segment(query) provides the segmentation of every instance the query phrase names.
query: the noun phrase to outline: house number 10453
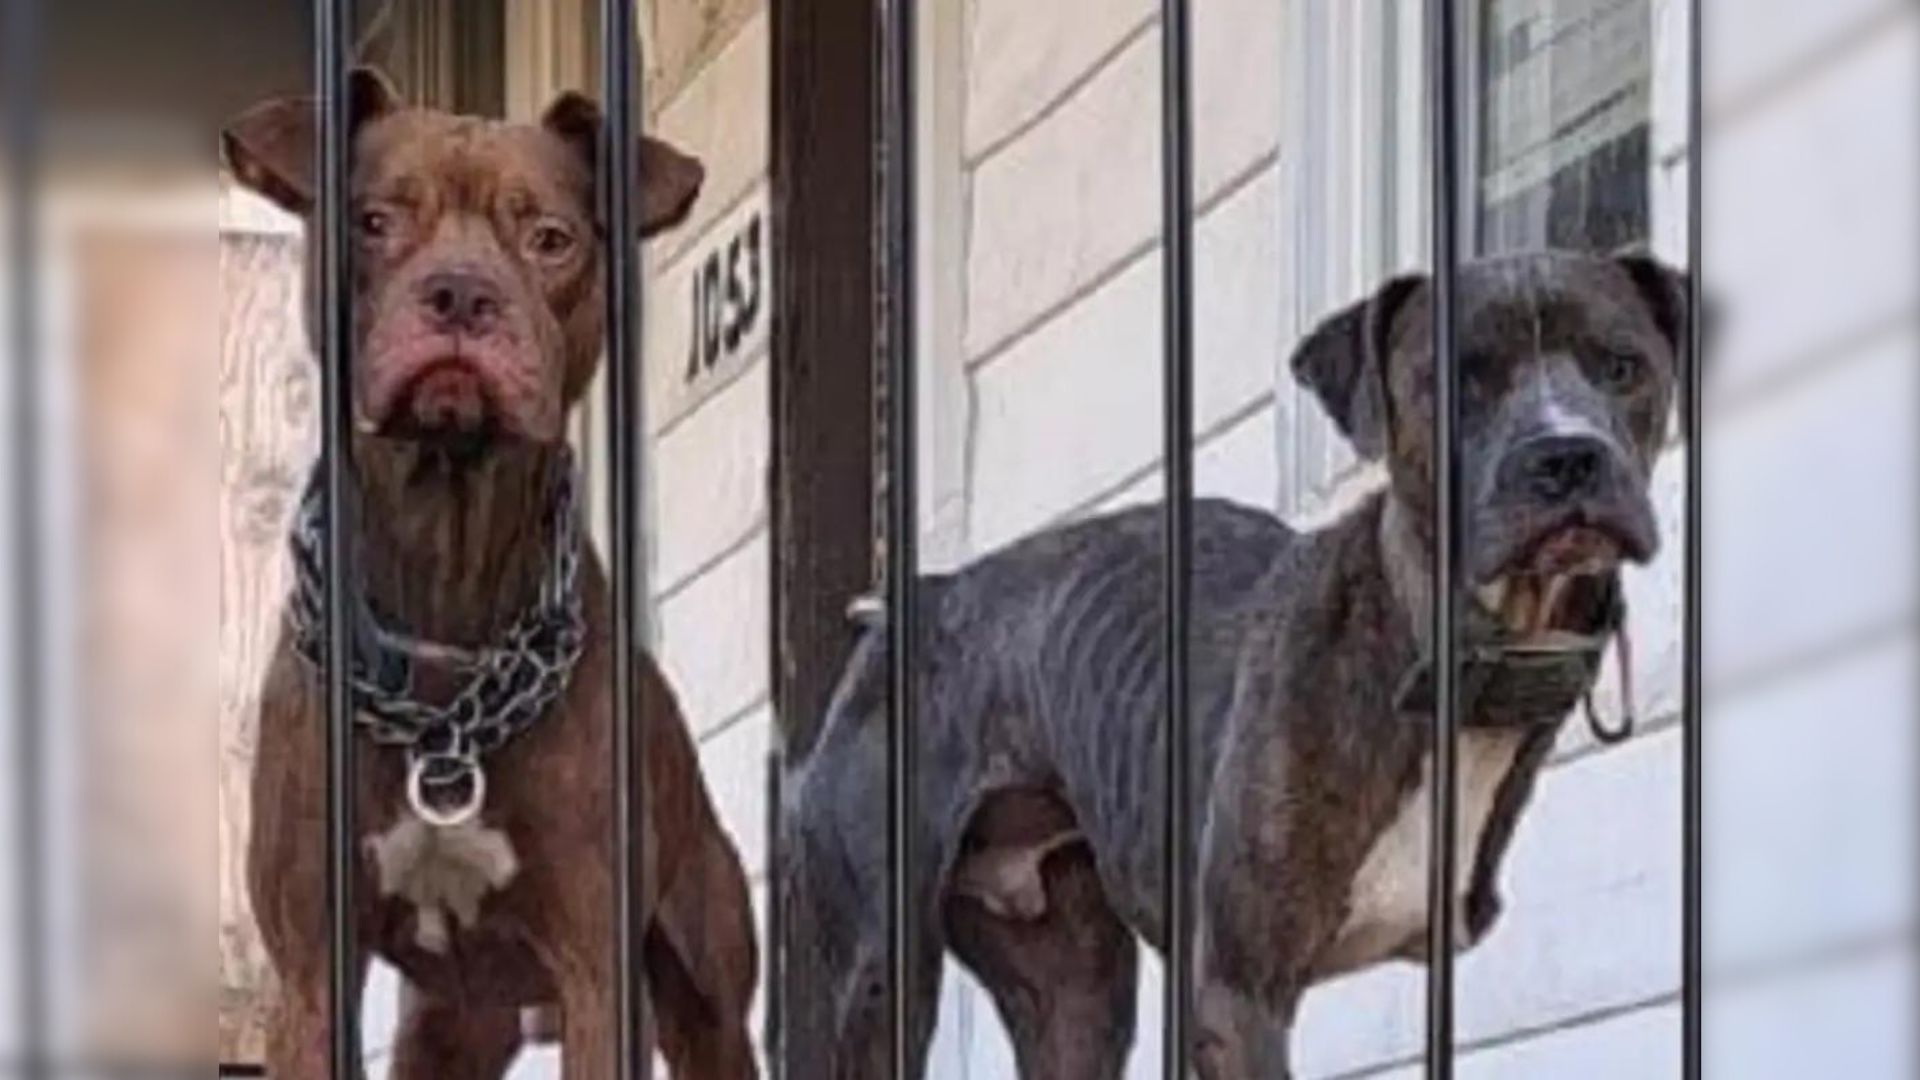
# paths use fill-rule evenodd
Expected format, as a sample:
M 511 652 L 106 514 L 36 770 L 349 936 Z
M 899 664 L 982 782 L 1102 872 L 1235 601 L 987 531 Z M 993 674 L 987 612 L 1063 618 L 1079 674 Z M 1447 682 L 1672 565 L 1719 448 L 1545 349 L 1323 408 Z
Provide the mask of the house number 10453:
M 736 357 L 747 344 L 764 308 L 763 216 L 757 211 L 723 243 L 704 255 L 694 272 L 691 303 L 692 330 L 685 377 L 688 384 Z

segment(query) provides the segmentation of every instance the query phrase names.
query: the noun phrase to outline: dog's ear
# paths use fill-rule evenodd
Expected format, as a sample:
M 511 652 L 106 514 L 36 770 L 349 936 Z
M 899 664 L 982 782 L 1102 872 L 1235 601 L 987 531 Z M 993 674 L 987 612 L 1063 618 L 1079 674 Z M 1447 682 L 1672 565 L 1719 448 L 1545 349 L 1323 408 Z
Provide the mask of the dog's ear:
M 1632 252 L 1617 256 L 1615 261 L 1626 273 L 1641 295 L 1656 325 L 1673 349 L 1675 357 L 1684 365 L 1689 358 L 1693 318 L 1701 319 L 1702 340 L 1710 338 L 1714 329 L 1715 318 L 1712 305 L 1703 302 L 1701 311 L 1696 313 L 1692 310 L 1690 273 L 1675 268 L 1645 252 Z
M 1684 384 L 1694 363 L 1700 363 L 1704 374 L 1706 358 L 1712 350 L 1706 347 L 1713 335 L 1715 320 L 1713 306 L 1703 300 L 1700 312 L 1693 311 L 1691 273 L 1676 269 L 1645 252 L 1631 252 L 1616 256 L 1616 262 L 1625 272 L 1641 295 L 1658 329 L 1668 341 L 1676 366 L 1674 378 Z M 1695 318 L 1700 319 L 1704 355 L 1696 359 L 1693 354 L 1692 323 Z M 1682 434 L 1691 438 L 1687 411 L 1683 402 L 1680 407 Z
M 273 99 L 255 106 L 230 122 L 221 134 L 224 161 L 238 181 L 292 213 L 305 215 L 314 202 L 314 159 L 318 117 L 317 100 L 307 95 Z M 399 108 L 400 96 L 386 77 L 372 68 L 360 67 L 349 74 L 349 114 L 352 128 Z
M 641 171 L 646 190 L 642 193 L 642 235 L 647 236 L 680 225 L 691 212 L 705 179 L 704 166 L 697 160 L 663 141 L 644 136 L 641 141 Z
M 1389 281 L 1368 298 L 1341 310 L 1321 323 L 1295 351 L 1290 364 L 1295 377 L 1318 397 L 1325 410 L 1363 459 L 1378 460 L 1385 457 L 1391 441 L 1387 381 L 1388 338 L 1396 315 L 1425 279 L 1419 276 L 1401 276 Z
M 640 168 L 644 189 L 640 194 L 641 236 L 648 237 L 682 223 L 690 212 L 706 177 L 700 161 L 653 137 L 643 136 L 640 142 Z M 603 116 L 596 102 L 577 92 L 569 91 L 560 95 L 546 110 L 542 119 L 543 127 L 569 141 L 593 168 L 599 158 Z

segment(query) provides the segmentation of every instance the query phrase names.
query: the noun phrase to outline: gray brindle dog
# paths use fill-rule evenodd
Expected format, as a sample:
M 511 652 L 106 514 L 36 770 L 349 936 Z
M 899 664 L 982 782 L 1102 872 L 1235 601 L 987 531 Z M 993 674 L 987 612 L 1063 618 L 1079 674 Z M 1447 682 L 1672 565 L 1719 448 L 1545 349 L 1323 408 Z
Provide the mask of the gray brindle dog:
M 1193 664 L 1198 872 L 1195 1064 L 1207 1080 L 1288 1076 L 1289 1034 L 1303 993 L 1317 982 L 1394 959 L 1424 960 L 1426 923 L 1433 368 L 1429 285 L 1408 276 L 1322 324 L 1292 357 L 1292 368 L 1364 458 L 1385 463 L 1388 484 L 1325 530 L 1299 534 L 1266 514 L 1212 500 L 1196 505 Z M 916 1073 L 925 1067 L 944 952 L 950 950 L 993 994 L 1026 1078 L 1119 1077 L 1133 1040 L 1138 938 L 1163 947 L 1163 761 L 1160 514 L 1150 507 L 1050 530 L 925 584 L 919 681 L 921 754 L 910 899 L 923 917 L 911 962 Z M 1499 866 L 1563 720 L 1594 683 L 1603 644 L 1623 627 L 1619 566 L 1648 561 L 1659 542 L 1648 483 L 1667 430 L 1691 320 L 1684 277 L 1648 258 L 1531 254 L 1469 264 L 1460 275 L 1461 455 L 1470 595 L 1459 764 L 1459 947 L 1482 941 L 1500 912 Z M 785 1059 L 811 1078 L 888 1076 L 885 634 L 870 630 L 859 646 L 813 745 L 796 747 L 786 809 L 788 981 Z

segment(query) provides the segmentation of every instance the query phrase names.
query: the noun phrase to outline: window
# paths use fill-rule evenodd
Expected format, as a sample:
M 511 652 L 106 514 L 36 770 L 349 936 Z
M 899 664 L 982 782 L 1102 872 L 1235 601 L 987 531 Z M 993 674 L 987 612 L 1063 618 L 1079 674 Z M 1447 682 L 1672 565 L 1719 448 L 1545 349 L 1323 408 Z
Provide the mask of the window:
M 1545 248 L 1609 250 L 1645 242 L 1649 235 L 1649 200 L 1653 18 L 1648 0 L 1484 0 L 1476 9 L 1474 76 L 1479 104 L 1473 203 L 1467 210 L 1472 248 L 1478 253 Z

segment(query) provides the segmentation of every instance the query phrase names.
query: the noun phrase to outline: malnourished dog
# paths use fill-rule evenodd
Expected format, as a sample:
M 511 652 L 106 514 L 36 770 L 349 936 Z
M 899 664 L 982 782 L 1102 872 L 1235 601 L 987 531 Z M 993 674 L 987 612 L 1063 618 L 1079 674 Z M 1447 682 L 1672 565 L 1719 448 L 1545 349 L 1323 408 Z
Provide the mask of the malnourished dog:
M 402 970 L 410 987 L 393 1065 L 396 1077 L 498 1077 L 521 1047 L 520 1008 L 558 1005 L 568 1076 L 611 1076 L 615 1030 L 612 731 L 606 578 L 584 542 L 563 419 L 587 386 L 602 345 L 604 280 L 593 178 L 601 118 L 591 101 L 564 95 L 532 126 L 401 108 L 385 81 L 365 71 L 353 75 L 354 471 L 349 534 L 364 604 L 356 612 L 353 679 L 362 732 L 356 807 L 366 843 L 358 874 L 360 969 L 376 954 Z M 733 1080 L 755 1074 L 746 1016 L 757 964 L 745 874 L 705 792 L 685 723 L 656 665 L 639 657 L 636 711 L 645 753 L 647 798 L 635 824 L 647 857 L 635 889 L 642 916 L 645 972 L 662 1048 L 676 1076 Z M 325 1076 L 328 1032 L 322 681 L 317 667 L 320 507 L 311 489 L 293 538 L 299 585 L 262 693 L 249 870 L 254 910 L 282 986 L 268 1056 L 274 1077 Z M 227 130 L 224 147 L 236 178 L 298 214 L 311 212 L 313 102 L 288 98 L 255 107 Z M 683 219 L 704 176 L 698 163 L 648 139 L 640 211 L 649 234 Z
M 1264 514 L 1214 501 L 1196 507 L 1193 675 L 1199 877 L 1196 1064 L 1209 1080 L 1286 1076 L 1290 1027 L 1302 994 L 1315 982 L 1394 958 L 1421 959 L 1425 943 L 1432 456 L 1430 305 L 1425 281 L 1406 277 L 1324 323 L 1296 353 L 1292 367 L 1363 456 L 1386 463 L 1388 485 L 1326 530 L 1300 535 Z M 909 894 L 924 919 L 910 992 L 924 1059 L 943 951 L 950 949 L 993 993 L 1028 1078 L 1118 1077 L 1134 1031 L 1136 936 L 1163 946 L 1163 763 L 1160 516 L 1148 508 L 1049 531 L 925 585 L 916 871 Z M 1690 316 L 1681 276 L 1647 259 L 1540 254 L 1472 264 L 1461 280 L 1462 468 L 1472 595 L 1460 764 L 1461 946 L 1481 940 L 1499 912 L 1498 867 L 1562 720 L 1593 683 L 1603 643 L 1620 627 L 1619 566 L 1652 556 L 1658 538 L 1647 485 L 1668 421 Z M 868 634 L 788 789 L 788 1061 L 811 1077 L 877 1077 L 887 1073 L 884 635 Z

